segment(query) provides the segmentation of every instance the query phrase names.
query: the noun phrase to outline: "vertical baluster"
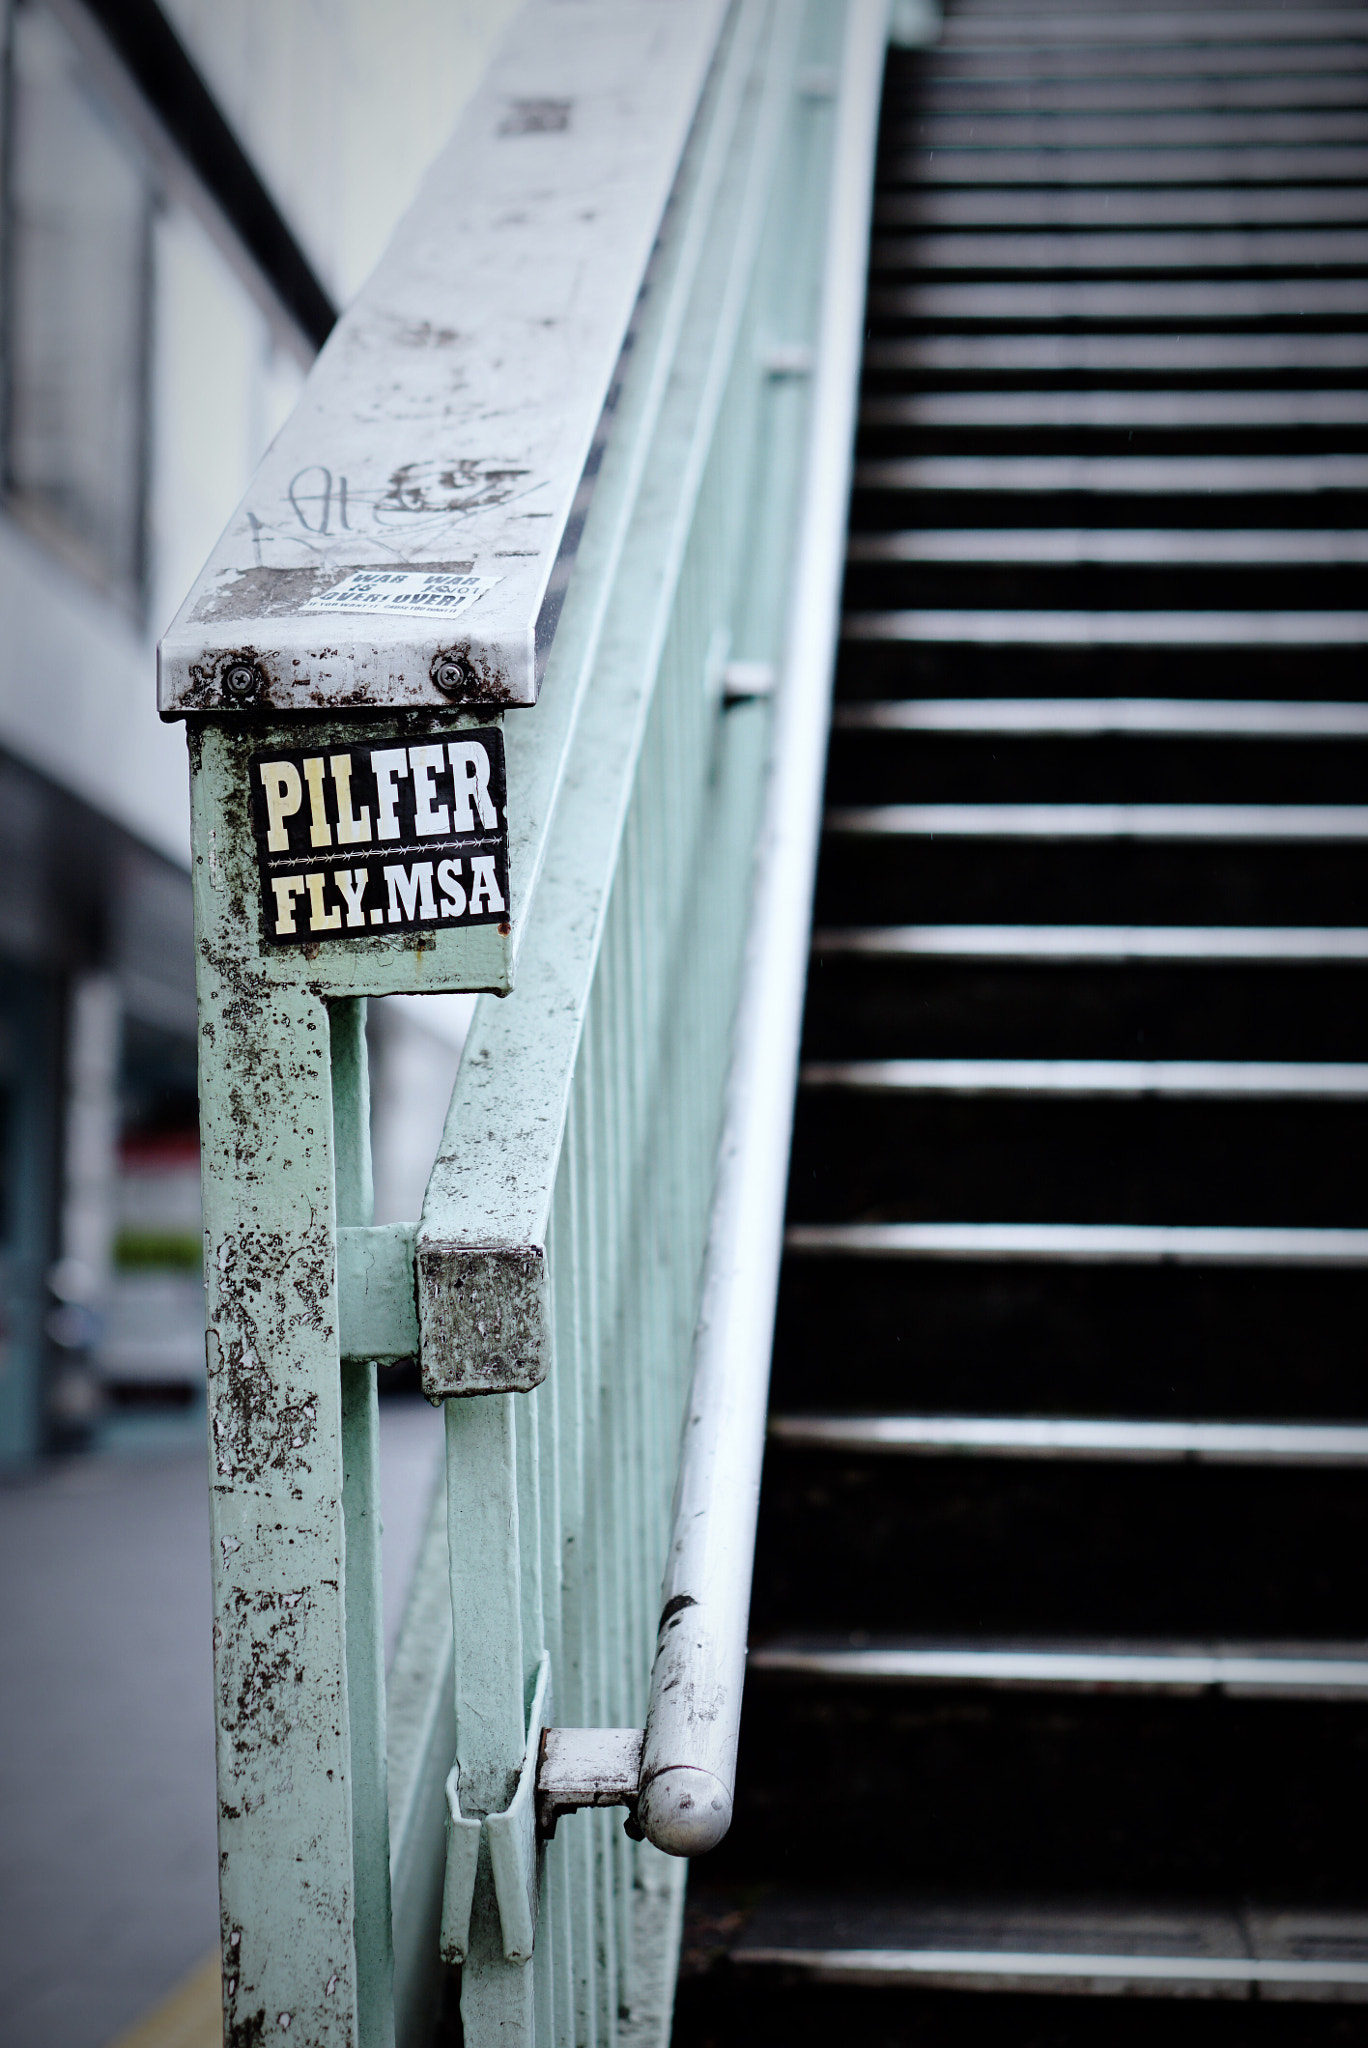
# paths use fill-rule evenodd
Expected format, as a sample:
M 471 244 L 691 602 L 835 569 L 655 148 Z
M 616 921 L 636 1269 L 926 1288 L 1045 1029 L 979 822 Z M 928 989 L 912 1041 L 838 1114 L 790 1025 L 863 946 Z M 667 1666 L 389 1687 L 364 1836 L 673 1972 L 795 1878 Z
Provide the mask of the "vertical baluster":
M 594 1511 L 598 1442 L 598 1253 L 594 1204 L 596 1085 L 590 1021 L 587 1017 L 574 1089 L 578 1091 L 578 1112 L 575 1116 L 575 1272 L 578 1276 L 578 1329 L 575 1333 L 575 1397 L 579 1404 L 574 1446 L 578 1449 L 578 1544 L 581 1558 L 573 1582 L 580 1606 L 580 1717 L 591 1726 L 599 1719 L 602 1696 L 598 1658 L 598 1605 L 602 1596 Z M 578 1894 L 582 1903 L 575 1953 L 575 1996 L 582 2039 L 599 2048 L 602 1959 L 598 1942 L 598 1843 L 591 1826 L 581 1830 Z
M 524 1641 L 517 1443 L 521 1396 L 504 1394 L 446 1402 L 446 1455 L 460 1798 L 463 1814 L 476 1818 L 504 1810 L 513 1795 L 525 1745 L 529 1669 Z M 533 1971 L 506 1962 L 487 1846 L 482 1838 L 467 1960 L 463 1970 L 461 2008 L 467 2039 L 479 2043 L 503 2041 L 511 2048 L 527 2048 L 533 2039 Z
M 558 1291 L 564 1286 L 564 1252 L 558 1228 L 559 1202 L 554 1200 L 547 1245 L 553 1345 L 549 1374 L 538 1394 L 538 1452 L 536 1481 L 539 1499 L 541 1600 L 544 1643 L 549 1654 L 557 1699 L 557 1719 L 563 1723 L 568 1719 L 560 1699 L 566 1662 L 562 1615 L 562 1519 L 560 1479 L 560 1392 L 562 1372 L 556 1339 L 561 1325 L 557 1310 Z M 564 2011 L 562 1976 L 567 1944 L 560 1874 L 549 1850 L 544 1859 L 541 1910 L 537 1939 L 539 2039 L 555 2045 L 560 2043 Z
M 349 1361 L 341 1367 L 341 1421 L 344 1473 L 346 1662 L 351 1754 L 353 1851 L 355 1874 L 354 1933 L 358 1991 L 358 2035 L 363 2048 L 389 2048 L 393 2041 L 393 1978 L 386 1757 L 384 1643 L 381 1574 L 377 1370 L 374 1363 Z M 338 1225 L 369 1225 L 373 1212 L 365 1000 L 336 1000 L 329 1007 L 336 1204 Z

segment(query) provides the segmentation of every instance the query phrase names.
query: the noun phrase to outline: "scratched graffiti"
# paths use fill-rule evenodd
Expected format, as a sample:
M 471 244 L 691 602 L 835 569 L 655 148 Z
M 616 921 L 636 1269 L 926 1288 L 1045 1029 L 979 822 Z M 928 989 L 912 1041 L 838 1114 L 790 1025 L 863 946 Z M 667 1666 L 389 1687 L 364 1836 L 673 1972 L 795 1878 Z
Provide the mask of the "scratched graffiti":
M 493 462 L 463 459 L 453 462 L 412 462 L 393 471 L 388 488 L 377 502 L 377 513 L 457 513 L 473 511 L 506 503 L 513 494 L 516 484 L 529 473 L 525 468 L 501 466 Z
M 256 568 L 267 566 L 262 547 L 304 547 L 313 554 L 330 552 L 318 544 L 353 536 L 391 552 L 397 543 L 409 555 L 431 545 L 450 522 L 505 505 L 544 486 L 528 482 L 531 470 L 503 459 L 458 457 L 407 462 L 394 468 L 380 484 L 365 485 L 321 462 L 304 466 L 291 477 L 285 491 L 281 518 L 263 518 L 258 511 L 246 510 L 243 517 L 252 540 Z

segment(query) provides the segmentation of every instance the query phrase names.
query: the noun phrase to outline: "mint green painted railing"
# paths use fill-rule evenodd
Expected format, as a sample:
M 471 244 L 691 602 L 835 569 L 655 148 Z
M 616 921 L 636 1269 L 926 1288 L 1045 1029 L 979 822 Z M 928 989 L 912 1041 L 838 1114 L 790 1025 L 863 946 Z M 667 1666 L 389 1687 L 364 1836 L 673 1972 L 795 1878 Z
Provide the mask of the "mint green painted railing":
M 452 1964 L 468 2045 L 642 2043 L 667 2039 L 686 1864 L 675 1853 L 707 1846 L 728 1820 L 768 1350 L 845 509 L 871 164 L 886 11 L 881 0 L 534 0 L 393 251 L 318 365 L 302 405 L 162 648 L 163 709 L 190 727 L 201 1014 L 225 2040 L 426 2048 Z M 481 924 L 421 901 L 417 864 L 403 869 L 409 907 L 331 866 L 353 844 L 334 762 L 380 749 L 414 780 L 463 732 L 507 753 L 508 902 Z M 372 1228 L 363 999 L 373 992 L 482 988 L 421 1220 Z M 446 1488 L 425 1539 L 388 1684 L 379 1621 L 376 1363 L 414 1354 L 446 1417 Z M 452 617 L 346 617 L 345 578 L 380 568 L 398 590 L 440 587 Z M 296 480 L 323 468 L 347 527 L 305 526 Z M 541 243 L 499 249 L 515 202 L 542 205 Z M 693 1725 L 672 1704 L 680 1670 L 713 1701 Z M 439 351 L 470 331 L 461 377 L 444 380 Z M 592 240 L 595 189 L 613 229 Z M 676 1586 L 659 1646 L 661 1584 Z M 296 861 L 295 897 L 270 881 Z M 259 786 L 276 793 L 268 841 Z

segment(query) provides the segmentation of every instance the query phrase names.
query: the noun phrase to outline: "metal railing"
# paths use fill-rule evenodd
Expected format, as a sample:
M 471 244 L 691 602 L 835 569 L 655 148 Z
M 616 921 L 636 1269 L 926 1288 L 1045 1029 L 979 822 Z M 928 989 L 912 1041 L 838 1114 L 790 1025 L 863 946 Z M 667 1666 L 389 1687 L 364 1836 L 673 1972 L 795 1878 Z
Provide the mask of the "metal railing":
M 685 1856 L 719 1840 L 730 1816 L 767 1378 L 839 581 L 885 13 L 884 0 L 532 1 L 379 272 L 346 318 L 162 651 L 162 709 L 190 725 L 201 1022 L 226 2041 L 283 2030 L 308 2043 L 425 2043 L 447 1963 L 459 1963 L 466 2041 L 660 2041 L 668 2028 Z M 364 996 L 463 987 L 491 992 L 477 1007 L 421 1220 L 371 1227 Z M 376 1363 L 415 1354 L 446 1419 L 446 1498 L 427 1533 L 388 1685 L 379 1635 Z

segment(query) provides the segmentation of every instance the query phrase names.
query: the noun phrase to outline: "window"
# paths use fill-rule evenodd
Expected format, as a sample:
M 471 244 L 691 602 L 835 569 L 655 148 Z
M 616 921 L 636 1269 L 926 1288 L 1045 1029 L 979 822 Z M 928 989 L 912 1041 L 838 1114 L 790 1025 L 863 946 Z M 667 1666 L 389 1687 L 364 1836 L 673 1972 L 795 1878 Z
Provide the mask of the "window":
M 12 11 L 6 106 L 4 487 L 11 507 L 101 587 L 141 609 L 145 582 L 145 519 L 152 184 L 138 148 L 97 94 L 72 43 L 52 16 L 30 0 Z

